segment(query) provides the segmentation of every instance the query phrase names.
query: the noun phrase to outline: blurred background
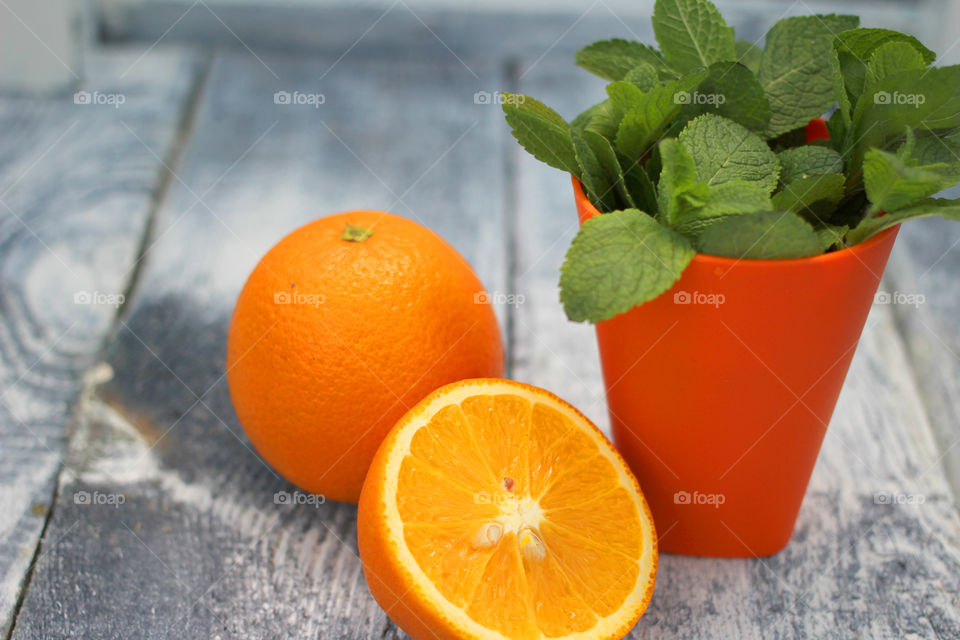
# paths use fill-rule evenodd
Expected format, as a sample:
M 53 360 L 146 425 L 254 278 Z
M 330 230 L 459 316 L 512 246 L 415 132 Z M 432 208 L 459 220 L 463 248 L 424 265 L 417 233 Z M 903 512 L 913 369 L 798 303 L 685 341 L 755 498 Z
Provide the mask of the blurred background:
M 566 55 L 601 35 L 637 36 L 649 40 L 651 0 L 397 0 L 4 0 L 0 4 L 0 90 L 53 91 L 74 85 L 84 68 L 84 51 L 97 44 L 142 43 L 148 47 L 163 43 L 185 43 L 200 47 L 248 48 L 258 52 L 273 50 L 341 53 L 367 29 L 379 31 L 373 39 L 379 51 L 403 57 L 436 55 L 441 45 L 424 30 L 429 27 L 460 56 L 484 51 L 491 55 L 520 55 L 532 49 L 543 55 L 542 42 L 554 45 L 546 55 Z M 854 13 L 862 16 L 864 25 L 893 28 L 914 34 L 940 55 L 940 65 L 960 61 L 960 50 L 953 46 L 960 17 L 960 0 L 841 0 L 837 2 L 773 0 L 726 1 L 716 2 L 741 37 L 756 41 L 779 16 L 809 13 Z

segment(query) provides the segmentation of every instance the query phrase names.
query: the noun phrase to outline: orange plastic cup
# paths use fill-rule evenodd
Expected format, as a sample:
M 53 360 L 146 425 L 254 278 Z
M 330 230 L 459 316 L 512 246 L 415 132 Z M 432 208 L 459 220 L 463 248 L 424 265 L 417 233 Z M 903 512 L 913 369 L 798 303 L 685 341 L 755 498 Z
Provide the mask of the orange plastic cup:
M 614 442 L 637 477 L 654 515 L 662 551 L 705 556 L 764 556 L 778 552 L 788 543 L 824 436 L 898 230 L 896 226 L 850 248 L 809 258 L 781 260 L 742 260 L 697 254 L 672 289 L 655 299 L 596 326 Z M 599 214 L 574 177 L 573 184 L 580 223 Z

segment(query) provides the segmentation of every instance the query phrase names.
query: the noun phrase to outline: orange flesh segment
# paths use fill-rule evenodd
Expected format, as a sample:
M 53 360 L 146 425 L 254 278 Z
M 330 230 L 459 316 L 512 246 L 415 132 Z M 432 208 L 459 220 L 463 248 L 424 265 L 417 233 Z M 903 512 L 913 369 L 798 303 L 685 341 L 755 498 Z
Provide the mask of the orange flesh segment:
M 411 437 L 409 454 L 401 462 L 396 495 L 406 545 L 419 566 L 445 598 L 479 624 L 511 638 L 533 639 L 557 637 L 591 630 L 600 618 L 617 612 L 636 586 L 644 549 L 641 514 L 612 461 L 601 451 L 595 439 L 559 410 L 517 395 L 503 393 L 492 395 L 475 394 L 441 409 Z

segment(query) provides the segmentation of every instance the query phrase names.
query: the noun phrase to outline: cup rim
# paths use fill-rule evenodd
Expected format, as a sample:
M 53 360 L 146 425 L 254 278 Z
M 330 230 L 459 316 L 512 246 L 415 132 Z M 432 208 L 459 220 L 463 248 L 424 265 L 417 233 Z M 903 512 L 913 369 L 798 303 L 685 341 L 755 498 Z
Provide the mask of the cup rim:
M 859 258 L 859 254 L 869 250 L 874 245 L 883 243 L 891 235 L 897 235 L 901 222 L 876 234 L 864 241 L 837 251 L 799 258 L 777 259 L 736 258 L 709 255 L 697 252 L 692 260 L 707 266 L 711 266 L 729 268 L 735 265 L 746 264 L 766 267 L 807 265 L 834 262 L 852 257 Z M 582 184 L 576 176 L 571 175 L 575 198 L 577 205 L 587 212 L 584 221 L 602 215 L 584 193 Z

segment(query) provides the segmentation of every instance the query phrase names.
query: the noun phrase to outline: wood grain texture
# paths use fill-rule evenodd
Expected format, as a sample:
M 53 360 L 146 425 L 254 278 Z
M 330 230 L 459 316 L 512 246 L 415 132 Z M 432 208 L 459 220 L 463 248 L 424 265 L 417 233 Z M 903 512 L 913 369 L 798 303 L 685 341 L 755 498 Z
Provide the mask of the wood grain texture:
M 171 49 L 144 62 L 135 76 L 123 76 L 138 55 L 117 49 L 110 53 L 94 52 L 88 61 L 89 76 L 79 90 L 122 99 L 122 104 L 77 104 L 71 95 L 41 99 L 0 97 L 0 268 L 0 489 L 0 635 L 6 636 L 46 519 L 65 449 L 69 411 L 82 384 L 81 377 L 108 334 L 131 273 L 161 174 L 161 162 L 144 148 L 138 137 L 166 156 L 170 151 L 197 67 L 194 57 Z
M 101 383 L 84 395 L 65 474 L 45 545 L 13 636 L 19 638 L 78 636 L 105 638 L 225 637 L 396 638 L 399 634 L 369 595 L 356 553 L 355 506 L 332 503 L 294 506 L 275 503 L 276 493 L 294 490 L 254 454 L 233 413 L 223 375 L 227 327 L 238 290 L 261 255 L 287 232 L 321 215 L 361 207 L 389 209 L 427 224 L 458 247 L 491 291 L 505 291 L 509 256 L 504 238 L 503 135 L 498 106 L 473 104 L 478 81 L 453 58 L 418 65 L 345 59 L 321 81 L 316 80 L 329 58 L 265 58 L 266 67 L 246 52 L 219 57 L 211 70 L 184 165 L 163 205 L 128 315 L 108 347 L 105 366 L 95 369 Z M 324 93 L 321 107 L 274 104 L 275 91 Z M 496 67 L 471 63 L 485 81 L 498 86 Z M 89 504 L 75 504 L 76 495 L 90 495 Z
M 630 636 L 636 638 L 935 638 L 960 637 L 960 521 L 951 490 L 938 463 L 940 454 L 889 305 L 878 305 L 873 309 L 821 452 L 792 541 L 782 553 L 764 559 L 722 560 L 663 555 L 652 605 Z M 518 148 L 514 160 L 518 177 L 518 292 L 527 298 L 518 310 L 516 377 L 546 386 L 572 401 L 607 430 L 601 375 L 591 328 L 567 322 L 557 299 L 558 270 L 577 224 L 569 177 L 541 164 Z M 573 93 L 570 87 L 583 85 L 580 71 L 541 63 L 522 79 L 519 89 L 558 109 L 568 119 L 604 96 L 600 84 Z M 955 297 L 956 281 L 937 289 Z M 923 504 L 893 504 L 901 500 Z

